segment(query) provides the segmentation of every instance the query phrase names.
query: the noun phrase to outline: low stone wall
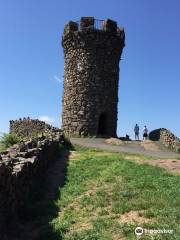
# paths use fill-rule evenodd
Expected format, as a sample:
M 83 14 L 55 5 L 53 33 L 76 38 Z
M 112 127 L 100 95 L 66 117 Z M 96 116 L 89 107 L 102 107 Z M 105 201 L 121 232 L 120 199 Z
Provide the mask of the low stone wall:
M 149 139 L 155 141 L 161 141 L 163 145 L 164 145 L 169 148 L 170 148 L 175 151 L 178 152 L 180 151 L 180 139 L 177 137 L 170 131 L 164 128 L 158 128 L 160 129 L 153 130 L 153 131 L 149 133 Z
M 25 118 L 13 121 L 12 119 L 10 122 L 10 133 L 14 134 L 19 137 L 22 138 L 27 138 L 31 136 L 36 136 L 39 134 L 40 134 L 45 131 L 48 132 L 49 130 L 49 132 L 54 128 L 55 130 L 55 128 L 48 124 L 47 124 L 44 122 L 37 119 L 31 119 L 28 117 L 29 118 Z
M 64 136 L 61 130 L 52 128 L 50 132 L 43 136 L 19 143 L 10 148 L 6 151 L 1 153 L 0 158 L 0 233 L 4 230 L 9 220 L 13 219 L 14 223 L 18 217 L 24 212 L 24 208 L 28 201 L 33 186 L 38 177 L 39 178 L 47 167 L 49 163 L 53 161 L 59 150 L 59 144 L 64 144 L 65 142 Z

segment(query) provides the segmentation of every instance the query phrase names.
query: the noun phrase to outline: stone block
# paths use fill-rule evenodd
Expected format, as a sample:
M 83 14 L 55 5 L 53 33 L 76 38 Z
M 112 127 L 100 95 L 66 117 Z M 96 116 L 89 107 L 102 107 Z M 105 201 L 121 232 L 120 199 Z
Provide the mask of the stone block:
M 80 24 L 80 29 L 81 31 L 89 29 L 94 29 L 94 18 L 92 17 L 81 17 Z
M 117 23 L 115 21 L 108 19 L 104 21 L 103 30 L 114 33 L 117 33 Z

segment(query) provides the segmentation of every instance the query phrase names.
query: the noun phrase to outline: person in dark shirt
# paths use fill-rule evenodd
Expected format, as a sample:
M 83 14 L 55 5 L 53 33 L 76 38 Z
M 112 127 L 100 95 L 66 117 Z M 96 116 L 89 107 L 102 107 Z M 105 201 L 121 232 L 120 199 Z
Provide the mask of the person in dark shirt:
M 134 128 L 135 138 L 135 140 L 139 140 L 139 127 L 137 123 Z

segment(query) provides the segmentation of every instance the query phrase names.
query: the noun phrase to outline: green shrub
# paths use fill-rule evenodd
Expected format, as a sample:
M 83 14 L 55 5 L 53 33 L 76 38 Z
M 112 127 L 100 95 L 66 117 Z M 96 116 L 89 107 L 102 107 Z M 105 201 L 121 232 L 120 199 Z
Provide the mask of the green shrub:
M 180 146 L 177 150 L 178 153 L 180 153 Z
M 0 138 L 0 144 L 2 149 L 6 149 L 15 144 L 19 142 L 20 140 L 18 137 L 13 134 L 3 134 Z

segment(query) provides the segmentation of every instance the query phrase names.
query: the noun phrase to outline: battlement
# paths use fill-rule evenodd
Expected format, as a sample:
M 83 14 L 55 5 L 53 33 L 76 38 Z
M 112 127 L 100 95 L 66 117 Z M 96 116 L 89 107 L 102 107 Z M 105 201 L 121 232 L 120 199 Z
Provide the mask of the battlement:
M 116 34 L 122 38 L 126 37 L 125 36 L 124 29 L 119 27 L 118 27 L 116 22 L 110 19 L 102 20 L 95 19 L 94 17 L 81 17 L 80 21 L 74 22 L 75 21 L 70 21 L 65 25 L 64 32 L 63 36 L 67 35 L 67 34 L 79 31 L 80 32 L 85 32 L 100 31 L 112 33 Z

